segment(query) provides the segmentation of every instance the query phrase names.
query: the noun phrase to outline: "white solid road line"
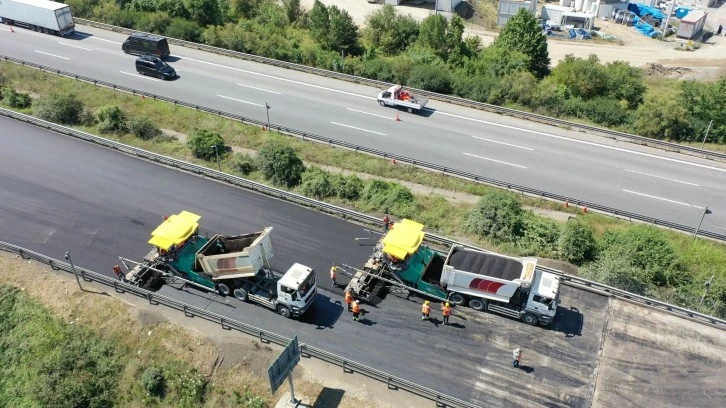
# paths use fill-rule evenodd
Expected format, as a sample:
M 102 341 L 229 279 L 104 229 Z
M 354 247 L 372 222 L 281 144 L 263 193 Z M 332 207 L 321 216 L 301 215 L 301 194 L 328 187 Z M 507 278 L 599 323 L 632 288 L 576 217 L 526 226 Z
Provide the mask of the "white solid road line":
M 598 143 L 575 139 L 567 137 L 554 135 L 548 133 L 530 130 L 508 125 L 500 124 L 483 120 L 470 118 L 458 115 L 437 111 L 432 112 L 467 120 L 474 121 L 491 125 L 529 133 L 536 134 L 548 137 L 599 147 L 623 152 L 642 156 L 652 158 L 708 169 L 722 172 L 726 172 L 726 169 L 690 162 L 682 160 L 665 157 L 647 153 L 639 152 L 617 147 L 609 146 Z
M 664 177 L 636 171 L 627 169 L 624 169 L 624 171 L 651 177 L 665 180 L 694 186 L 696 187 L 700 187 L 700 185 L 693 183 L 678 180 Z
M 256 106 L 263 107 L 263 105 L 247 101 L 239 99 L 226 96 L 222 95 L 216 95 L 219 97 L 226 99 L 233 100 L 238 102 Z
M 332 124 L 349 128 L 366 132 L 377 134 L 383 136 L 387 136 L 385 135 L 387 134 L 374 131 L 361 128 L 343 124 L 335 122 L 329 122 Z
M 282 95 L 282 93 L 274 91 L 264 89 L 256 87 L 243 84 L 240 83 L 236 83 L 236 85 L 244 87 L 258 90 L 262 91 L 279 95 Z
M 70 44 L 62 42 L 59 41 L 58 43 L 62 45 L 63 45 L 67 46 L 84 50 L 89 51 L 93 51 L 93 50 L 86 48 Z
M 1 28 L 0 29 L 1 30 L 9 32 L 10 30 L 9 29 Z
M 81 32 L 76 32 L 75 34 L 94 39 L 107 42 L 118 44 L 122 44 L 122 42 L 115 41 L 102 38 L 94 36 L 90 34 L 80 33 Z
M 393 118 L 382 115 L 371 113 L 354 109 L 348 108 L 347 108 L 348 110 L 360 113 L 378 117 L 390 120 L 396 120 Z
M 704 207 L 702 207 L 682 202 L 655 196 L 637 192 L 629 190 L 623 189 L 622 191 L 629 193 L 646 197 L 664 201 L 672 203 L 681 205 L 688 206 L 700 209 L 704 209 Z
M 66 60 L 70 60 L 70 58 L 68 58 L 61 56 L 53 54 L 48 53 L 46 52 L 35 50 L 35 52 L 50 56 Z
M 477 158 L 502 164 L 503 164 L 520 168 L 527 169 L 527 167 L 520 165 L 515 164 L 502 161 L 494 159 L 476 155 L 464 152 L 463 154 L 468 156 Z
M 473 138 L 493 143 L 505 145 L 530 151 L 534 151 L 534 149 L 517 145 L 512 144 L 483 138 L 482 137 L 472 136 Z
M 125 74 L 131 76 L 137 77 L 152 81 L 159 81 L 159 79 L 152 78 L 145 76 L 137 74 L 125 72 L 123 71 L 119 71 L 120 73 Z

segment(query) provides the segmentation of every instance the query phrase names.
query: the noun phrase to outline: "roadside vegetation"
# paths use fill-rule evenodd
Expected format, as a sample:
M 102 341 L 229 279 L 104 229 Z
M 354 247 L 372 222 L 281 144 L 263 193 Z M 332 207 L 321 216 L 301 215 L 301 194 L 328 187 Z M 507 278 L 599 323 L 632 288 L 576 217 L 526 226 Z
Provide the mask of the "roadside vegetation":
M 726 144 L 726 114 L 721 107 L 726 104 L 726 77 L 712 83 L 688 81 L 676 83 L 671 97 L 664 99 L 649 91 L 642 70 L 624 62 L 600 63 L 594 55 L 587 58 L 568 57 L 551 70 L 546 41 L 534 17 L 523 9 L 511 19 L 491 46 L 483 47 L 477 37 L 464 38 L 464 21 L 456 16 L 449 22 L 441 15 L 432 15 L 419 22 L 409 16 L 398 14 L 394 7 L 386 6 L 368 16 L 366 27 L 358 28 L 345 10 L 317 2 L 309 13 L 302 9 L 299 0 L 283 0 L 280 4 L 272 0 L 182 0 L 69 0 L 75 15 L 106 23 L 219 47 L 360 76 L 561 118 L 589 123 L 649 137 L 683 143 L 701 143 L 710 122 L 709 140 L 716 144 Z M 495 12 L 492 2 L 480 1 L 484 12 Z
M 596 214 L 582 214 L 576 208 L 563 209 L 560 204 L 528 198 L 493 188 L 355 153 L 301 141 L 228 120 L 161 102 L 140 98 L 4 62 L 1 66 L 5 86 L 19 94 L 33 95 L 31 106 L 17 110 L 149 150 L 224 171 L 322 200 L 372 214 L 390 213 L 399 218 L 408 217 L 424 224 L 431 230 L 506 254 L 536 256 L 569 263 L 576 273 L 611 285 L 694 309 L 698 307 L 704 283 L 711 275 L 716 277 L 699 311 L 726 318 L 726 252 L 721 244 L 644 225 L 633 224 Z M 452 201 L 430 192 L 433 187 L 469 193 L 480 197 L 477 203 Z M 554 209 L 572 218 L 565 222 L 537 215 Z M 0 104 L 9 107 L 10 103 L 4 98 Z

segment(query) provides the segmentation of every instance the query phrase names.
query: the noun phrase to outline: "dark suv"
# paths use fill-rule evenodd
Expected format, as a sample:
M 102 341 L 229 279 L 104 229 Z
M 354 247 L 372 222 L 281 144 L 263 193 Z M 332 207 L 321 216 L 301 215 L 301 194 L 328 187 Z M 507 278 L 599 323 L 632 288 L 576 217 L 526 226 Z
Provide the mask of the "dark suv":
M 136 70 L 139 74 L 144 75 L 154 76 L 164 80 L 173 79 L 177 77 L 176 71 L 165 62 L 158 57 L 150 55 L 144 55 L 136 59 Z
M 132 33 L 122 45 L 122 49 L 125 53 L 135 55 L 142 55 L 151 54 L 163 59 L 169 56 L 170 54 L 169 46 L 166 38 L 147 34 L 137 33 Z

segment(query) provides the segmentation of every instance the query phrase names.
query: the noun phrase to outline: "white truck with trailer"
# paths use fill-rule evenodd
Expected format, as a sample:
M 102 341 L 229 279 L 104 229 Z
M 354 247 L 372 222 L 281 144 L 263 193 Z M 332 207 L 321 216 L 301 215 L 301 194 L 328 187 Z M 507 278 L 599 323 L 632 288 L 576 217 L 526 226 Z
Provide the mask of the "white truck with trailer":
M 398 85 L 394 85 L 387 89 L 380 92 L 377 98 L 379 104 L 384 107 L 387 106 L 405 108 L 410 113 L 417 113 L 424 108 L 428 101 L 428 98 L 422 97 L 416 97 L 410 92 L 403 90 L 402 86 Z
M 9 25 L 13 25 L 24 26 L 31 30 L 55 35 L 66 36 L 75 33 L 75 25 L 70 6 L 66 4 L 44 0 L 0 0 L 0 22 Z
M 453 245 L 445 261 L 440 280 L 441 285 L 447 290 L 450 302 L 456 305 L 468 304 L 472 309 L 493 312 L 518 319 L 529 325 L 549 325 L 554 319 L 559 302 L 560 284 L 560 277 L 555 274 L 537 269 L 537 258 L 517 258 L 480 251 L 458 245 Z

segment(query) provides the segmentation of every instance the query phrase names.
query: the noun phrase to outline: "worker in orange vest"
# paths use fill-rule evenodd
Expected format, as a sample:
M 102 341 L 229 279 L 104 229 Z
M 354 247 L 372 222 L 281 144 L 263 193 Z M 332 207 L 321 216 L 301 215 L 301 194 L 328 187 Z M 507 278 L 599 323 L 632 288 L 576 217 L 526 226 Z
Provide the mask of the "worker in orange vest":
M 335 287 L 337 286 L 336 277 L 337 266 L 333 265 L 330 270 L 330 277 L 332 282 L 332 286 Z
M 359 301 L 357 300 L 355 301 L 354 301 L 352 306 L 353 318 L 354 321 L 358 321 L 358 319 L 360 311 Z
M 449 325 L 449 317 L 451 314 L 452 310 L 449 304 L 450 303 L 446 303 L 442 305 L 442 310 L 444 325 Z
M 124 276 L 121 268 L 118 264 L 113 267 L 113 271 L 117 276 L 119 280 L 123 281 Z
M 388 214 L 386 214 L 383 219 L 384 227 L 384 232 L 386 232 L 387 233 L 391 224 Z
M 427 299 L 422 306 L 422 320 L 426 320 L 430 318 L 430 312 L 431 310 L 430 303 Z
M 351 311 L 351 304 L 353 301 L 353 297 L 350 289 L 349 289 L 345 291 L 345 302 L 347 305 L 347 310 L 350 311 Z

